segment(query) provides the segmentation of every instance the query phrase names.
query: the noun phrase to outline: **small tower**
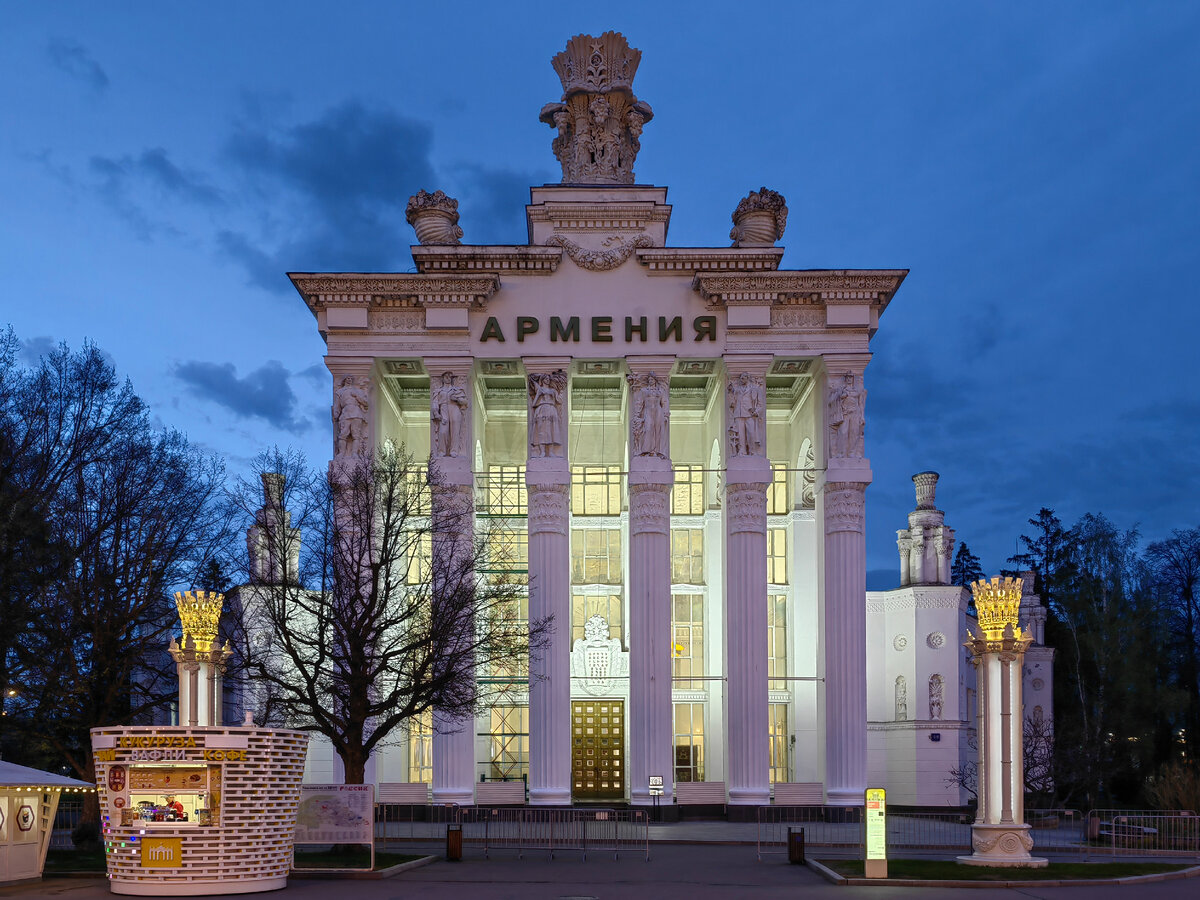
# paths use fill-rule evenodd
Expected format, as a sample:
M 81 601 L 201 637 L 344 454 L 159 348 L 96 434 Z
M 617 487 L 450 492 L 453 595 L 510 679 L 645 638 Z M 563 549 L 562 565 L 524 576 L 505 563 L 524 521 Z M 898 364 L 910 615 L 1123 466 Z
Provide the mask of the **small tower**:
M 965 643 L 977 671 L 978 695 L 978 803 L 976 820 L 972 827 L 973 855 L 957 858 L 966 865 L 1039 868 L 1047 865 L 1047 860 L 1030 856 L 1033 844 L 1029 826 L 1024 823 L 1024 789 L 1022 727 L 1022 667 L 1024 655 L 1032 641 L 1018 623 L 1023 593 L 1021 578 L 994 578 L 990 582 L 981 579 L 972 585 L 978 617 L 977 628 Z
M 216 592 L 189 591 L 175 594 L 177 608 L 182 626 L 181 644 L 172 638 L 168 649 L 177 666 L 179 689 L 178 704 L 180 723 L 192 726 L 222 726 L 223 689 L 222 680 L 226 662 L 233 654 L 228 641 L 223 648 L 217 643 L 219 623 L 225 596 Z
M 286 477 L 278 473 L 261 473 L 265 504 L 256 512 L 254 524 L 247 530 L 247 546 L 251 567 L 251 582 L 257 584 L 295 583 L 299 567 L 300 529 L 291 526 L 291 513 L 285 508 L 283 498 Z
M 937 472 L 927 471 L 912 476 L 916 492 L 917 508 L 908 515 L 909 528 L 897 531 L 897 541 L 900 558 L 900 585 L 904 587 L 914 584 L 949 585 L 951 580 L 951 568 L 955 537 L 955 531 L 944 524 L 945 513 L 935 507 L 935 493 L 939 476 Z

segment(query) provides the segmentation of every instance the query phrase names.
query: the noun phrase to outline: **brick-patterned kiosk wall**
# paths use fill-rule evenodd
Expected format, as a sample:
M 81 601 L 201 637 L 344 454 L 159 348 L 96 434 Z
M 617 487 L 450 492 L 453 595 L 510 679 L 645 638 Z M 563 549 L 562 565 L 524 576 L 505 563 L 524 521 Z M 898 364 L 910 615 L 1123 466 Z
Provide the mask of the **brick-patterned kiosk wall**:
M 91 730 L 110 885 L 113 893 L 164 896 L 244 893 L 284 888 L 292 860 L 293 838 L 308 739 L 306 732 L 246 727 L 110 727 Z M 186 791 L 205 794 L 206 812 L 189 822 L 148 822 L 136 816 L 137 782 L 159 784 L 151 790 L 162 794 L 175 793 L 170 787 L 173 767 L 189 782 Z

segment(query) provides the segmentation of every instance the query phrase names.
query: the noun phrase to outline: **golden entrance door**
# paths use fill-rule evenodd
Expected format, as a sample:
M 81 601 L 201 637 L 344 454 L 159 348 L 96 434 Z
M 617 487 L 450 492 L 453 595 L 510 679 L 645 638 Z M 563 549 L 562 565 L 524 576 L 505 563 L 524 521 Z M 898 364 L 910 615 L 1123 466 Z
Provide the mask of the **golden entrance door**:
M 574 799 L 601 799 L 624 798 L 624 702 L 620 700 L 572 701 L 572 785 Z

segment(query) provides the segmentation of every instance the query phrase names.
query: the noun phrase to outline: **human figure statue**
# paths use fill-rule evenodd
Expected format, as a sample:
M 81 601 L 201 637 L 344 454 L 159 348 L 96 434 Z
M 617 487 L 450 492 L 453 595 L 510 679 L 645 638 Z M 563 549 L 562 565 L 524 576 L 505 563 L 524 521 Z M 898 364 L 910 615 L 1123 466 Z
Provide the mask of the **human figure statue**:
M 347 374 L 342 377 L 334 393 L 334 400 L 332 410 L 335 438 L 335 456 L 360 456 L 366 453 L 369 399 L 365 389 L 355 376 Z
M 897 721 L 902 721 L 907 720 L 908 716 L 907 711 L 907 688 L 905 676 L 897 676 L 895 683 L 895 717 Z
M 761 453 L 763 442 L 764 405 L 760 387 L 749 373 L 744 372 L 739 375 L 737 380 L 729 383 L 728 392 L 732 423 L 729 432 L 731 455 L 755 456 Z
M 433 446 L 435 455 L 445 457 L 456 457 L 462 452 L 464 419 L 468 408 L 468 400 L 466 392 L 463 387 L 456 385 L 456 377 L 451 371 L 442 374 L 441 384 L 433 392 L 431 406 L 431 422 L 434 437 Z
M 857 387 L 854 373 L 846 373 L 841 383 L 831 387 L 828 402 L 829 424 L 829 457 L 860 458 L 864 455 L 864 442 L 865 420 L 864 413 L 865 389 Z
M 666 458 L 669 438 L 669 402 L 667 386 L 652 372 L 644 376 L 628 375 L 628 380 L 634 391 L 633 428 L 634 455 Z
M 943 715 L 944 680 L 940 674 L 935 674 L 930 677 L 929 684 L 929 716 L 931 720 L 941 720 Z
M 532 457 L 561 457 L 564 445 L 562 417 L 562 403 L 565 396 L 566 375 L 560 370 L 553 373 L 536 373 L 529 376 L 529 384 L 532 425 L 530 439 Z

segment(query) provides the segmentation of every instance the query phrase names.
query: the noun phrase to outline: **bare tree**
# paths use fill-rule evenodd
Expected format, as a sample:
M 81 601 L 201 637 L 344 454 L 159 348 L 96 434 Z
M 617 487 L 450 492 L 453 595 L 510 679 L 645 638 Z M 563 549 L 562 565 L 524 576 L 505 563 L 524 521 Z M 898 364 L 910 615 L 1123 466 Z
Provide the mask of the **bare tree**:
M 1026 796 L 1043 803 L 1048 802 L 1054 791 L 1053 769 L 1054 753 L 1054 735 L 1052 723 L 1039 717 L 1025 717 L 1022 734 L 1024 787 Z M 972 753 L 971 757 L 962 764 L 951 769 L 944 781 L 949 786 L 962 788 L 974 798 L 978 799 L 978 741 L 973 729 L 969 734 L 967 744 Z
M 549 621 L 523 622 L 520 613 L 524 587 L 511 579 L 488 577 L 498 551 L 488 534 L 475 534 L 469 498 L 402 451 L 389 448 L 355 465 L 333 470 L 328 478 L 310 473 L 296 455 L 273 453 L 262 459 L 264 474 L 285 475 L 282 481 L 266 479 L 268 500 L 255 514 L 250 543 L 269 556 L 252 558 L 250 583 L 238 592 L 244 620 L 241 648 L 259 715 L 272 721 L 326 735 L 344 763 L 347 783 L 362 783 L 369 755 L 428 709 L 470 727 L 470 718 L 487 702 L 489 689 L 475 673 L 517 670 L 513 663 L 546 644 Z M 241 509 L 251 512 L 253 487 L 244 483 L 239 492 Z
M 1184 697 L 1185 711 L 1183 732 L 1188 755 L 1194 757 L 1200 749 L 1200 529 L 1174 530 L 1170 539 L 1149 544 L 1145 557 L 1155 589 L 1169 618 L 1177 660 L 1176 676 Z

